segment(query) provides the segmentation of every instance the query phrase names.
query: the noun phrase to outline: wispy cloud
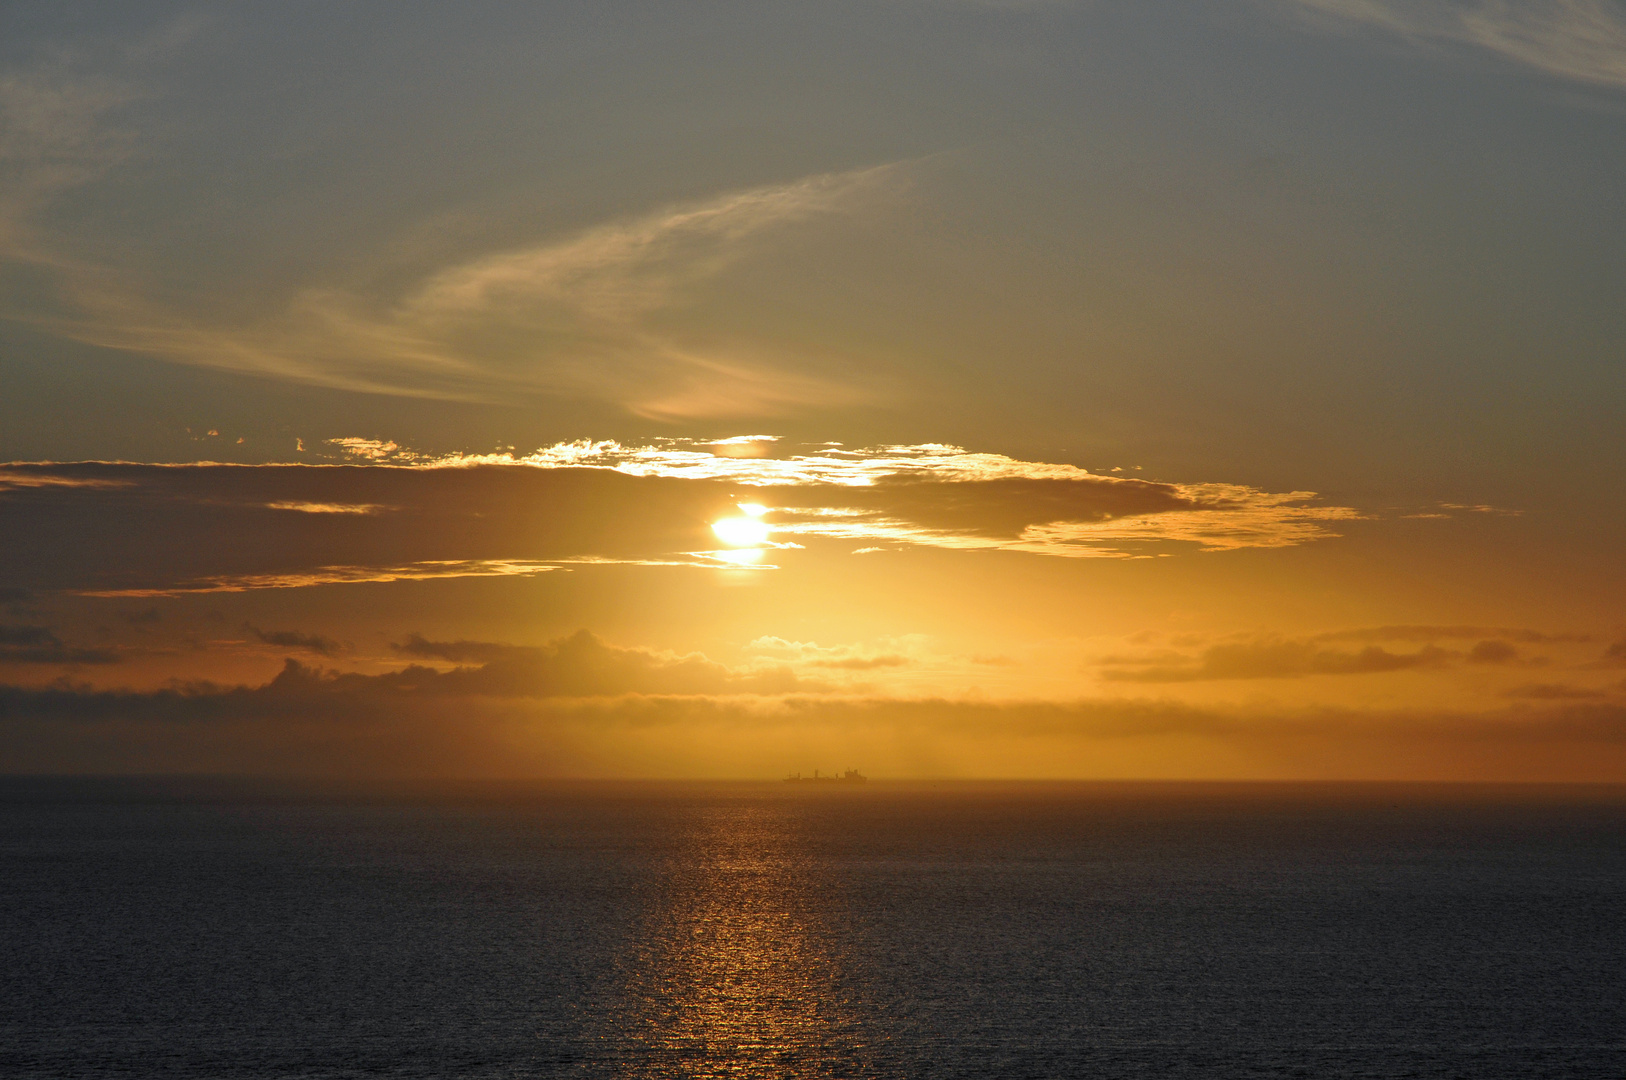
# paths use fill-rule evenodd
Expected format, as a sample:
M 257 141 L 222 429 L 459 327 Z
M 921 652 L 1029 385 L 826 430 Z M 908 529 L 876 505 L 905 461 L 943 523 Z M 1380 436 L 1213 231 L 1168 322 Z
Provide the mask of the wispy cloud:
M 855 210 L 902 179 L 893 166 L 815 175 L 629 217 L 448 264 L 423 266 L 403 286 L 385 291 L 348 281 L 309 281 L 292 291 L 277 313 L 252 321 L 229 322 L 151 290 L 147 268 L 74 233 L 57 215 L 62 195 L 106 179 L 121 163 L 148 149 L 149 136 L 128 106 L 153 98 L 145 86 L 151 63 L 183 43 L 197 28 L 184 20 L 138 42 L 102 46 L 85 57 L 66 50 L 0 71 L 0 268 L 24 273 L 29 288 L 15 291 L 0 315 L 73 340 L 190 365 L 245 372 L 343 389 L 462 401 L 510 400 L 518 392 L 607 400 L 653 420 L 776 414 L 801 406 L 849 404 L 865 399 L 863 390 L 811 372 L 813 357 L 780 355 L 767 346 L 718 332 L 681 332 L 671 316 L 697 302 L 710 281 L 767 248 L 783 231 Z
M 32 217 L 61 192 L 96 179 L 129 155 L 134 144 L 134 132 L 112 120 L 118 109 L 139 96 L 131 86 L 113 78 L 76 73 L 68 59 L 58 58 L 26 68 L 0 72 L 0 253 L 9 259 L 39 262 L 58 261 L 32 226 Z
M 859 672 L 873 671 L 879 669 L 909 667 L 924 660 L 926 640 L 922 635 L 910 635 L 903 638 L 891 638 L 879 642 L 825 646 L 812 642 L 793 641 L 773 636 L 765 636 L 752 641 L 747 647 L 750 652 L 800 666 Z
M 191 14 L 165 22 L 142 34 L 107 37 L 80 35 L 73 44 L 42 48 L 29 57 L 0 70 L 0 262 L 23 263 L 71 277 L 102 273 L 91 262 L 72 254 L 41 220 L 61 194 L 96 182 L 141 151 L 143 133 L 133 114 L 133 107 L 154 97 L 145 82 L 154 65 L 165 61 L 196 38 L 208 23 L 207 17 Z
M 1284 0 L 1290 4 L 1351 23 L 1371 25 L 1415 40 L 1441 40 L 1473 45 L 1557 77 L 1603 86 L 1626 87 L 1626 12 L 1616 0 Z
M 1330 526 L 1334 522 L 1360 520 L 1366 516 L 1349 507 L 1312 505 L 1316 492 L 1270 493 L 1238 484 L 1175 485 L 1189 506 L 1174 514 L 1146 514 L 1099 522 L 1059 521 L 1025 528 L 1016 549 L 1077 556 L 1123 551 L 1121 544 L 1178 542 L 1194 544 L 1203 551 L 1290 547 L 1339 535 Z
M 0 464 L 0 493 L 13 489 L 44 488 L 75 488 L 106 489 L 130 486 L 130 481 L 100 477 L 77 476 L 37 469 L 14 469 Z
M 529 576 L 559 569 L 558 564 L 503 560 L 433 560 L 394 566 L 327 566 L 292 573 L 250 574 L 209 577 L 181 582 L 173 586 L 76 590 L 77 595 L 105 598 L 149 598 L 218 593 L 233 593 L 267 589 L 302 588 L 321 585 L 378 583 L 469 577 L 510 577 Z
M 380 513 L 388 508 L 375 504 L 359 504 L 299 501 L 278 501 L 265 504 L 268 508 L 315 514 L 358 514 L 367 515 Z
M 661 420 L 779 414 L 796 407 L 858 403 L 867 397 L 863 390 L 796 368 L 809 358 L 782 357 L 746 341 L 682 333 L 668 317 L 696 302 L 705 285 L 761 250 L 782 231 L 852 210 L 899 179 L 896 168 L 878 167 L 745 190 L 579 231 L 572 235 L 428 270 L 392 296 L 340 284 L 309 285 L 295 292 L 279 314 L 252 324 L 223 325 L 150 298 L 109 268 L 58 258 L 53 270 L 63 309 L 51 312 L 12 312 L 12 316 L 71 339 L 192 365 L 246 372 L 343 389 L 465 401 L 511 400 L 514 393 L 541 393 L 609 400 L 643 417 Z M 72 115 L 87 133 L 73 145 L 93 143 L 98 99 L 87 99 Z M 34 126 L 52 129 L 49 117 Z

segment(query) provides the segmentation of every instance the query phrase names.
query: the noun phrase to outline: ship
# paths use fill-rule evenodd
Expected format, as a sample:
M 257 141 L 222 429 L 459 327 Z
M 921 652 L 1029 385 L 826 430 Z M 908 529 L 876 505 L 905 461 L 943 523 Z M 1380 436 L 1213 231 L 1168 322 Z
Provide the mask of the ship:
M 864 783 L 869 779 L 856 769 L 849 768 L 839 775 L 820 775 L 819 771 L 815 769 L 812 776 L 804 777 L 799 772 L 785 777 L 785 783 Z

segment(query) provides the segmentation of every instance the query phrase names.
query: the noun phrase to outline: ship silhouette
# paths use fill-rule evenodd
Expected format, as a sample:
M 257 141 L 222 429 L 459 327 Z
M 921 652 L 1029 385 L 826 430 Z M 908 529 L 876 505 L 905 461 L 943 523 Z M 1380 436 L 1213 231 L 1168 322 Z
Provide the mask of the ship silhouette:
M 785 778 L 785 782 L 792 783 L 861 783 L 866 782 L 868 778 L 855 769 L 849 768 L 839 775 L 820 775 L 819 771 L 815 769 L 812 776 L 804 777 L 798 772 Z

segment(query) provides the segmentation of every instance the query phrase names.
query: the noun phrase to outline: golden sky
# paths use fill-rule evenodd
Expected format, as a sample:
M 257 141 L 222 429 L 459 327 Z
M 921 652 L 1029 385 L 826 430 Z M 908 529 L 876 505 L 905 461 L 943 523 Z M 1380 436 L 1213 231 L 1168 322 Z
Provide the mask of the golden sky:
M 876 777 L 1626 780 L 1626 455 L 1622 440 L 1626 13 L 1605 0 L 1036 3 L 916 2 L 675 10 L 635 4 L 366 4 L 271 11 L 248 5 L 17 4 L 0 18 L 0 770 L 30 772 L 266 772 L 341 775 L 761 777 L 855 766 Z

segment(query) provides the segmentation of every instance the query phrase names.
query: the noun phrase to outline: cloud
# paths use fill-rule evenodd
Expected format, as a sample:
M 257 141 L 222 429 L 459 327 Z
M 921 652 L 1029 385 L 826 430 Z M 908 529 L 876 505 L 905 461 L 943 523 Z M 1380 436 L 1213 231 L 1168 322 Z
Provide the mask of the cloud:
M 0 664 L 103 665 L 117 663 L 120 657 L 114 650 L 85 648 L 66 645 L 47 627 L 34 625 L 0 625 Z
M 324 440 L 327 444 L 339 447 L 347 455 L 367 461 L 376 462 L 410 463 L 422 460 L 423 456 L 402 447 L 392 440 L 388 441 L 355 437 L 342 437 Z
M 145 68 L 187 41 L 201 24 L 182 18 L 141 39 L 63 50 L 30 65 L 0 70 L 0 261 L 29 281 L 0 315 L 68 339 L 196 366 L 239 371 L 336 388 L 448 400 L 508 402 L 519 392 L 612 400 L 640 416 L 664 420 L 781 413 L 798 406 L 851 404 L 867 399 L 865 392 L 815 373 L 807 357 L 788 359 L 751 342 L 680 334 L 667 316 L 694 303 L 708 282 L 768 247 L 783 231 L 852 212 L 902 181 L 892 166 L 809 176 L 597 225 L 569 235 L 420 270 L 413 281 L 393 293 L 336 282 L 309 282 L 291 292 L 280 312 L 259 321 L 231 323 L 150 294 L 151 273 L 119 265 L 119 252 L 102 251 L 53 219 L 60 195 L 100 180 L 143 147 L 128 107 L 151 95 L 141 87 Z
M 438 642 L 430 641 L 415 633 L 402 643 L 392 644 L 391 648 L 402 654 L 416 657 L 449 661 L 454 663 L 487 662 L 499 657 L 512 647 L 504 644 L 472 641 Z
M 58 217 L 62 195 L 100 180 L 143 149 L 144 132 L 133 122 L 131 106 L 153 95 L 141 87 L 146 67 L 193 36 L 198 23 L 182 19 L 143 40 L 58 52 L 41 61 L 0 71 L 0 268 L 21 275 L 1 316 L 71 340 L 195 366 L 238 371 L 327 387 L 444 400 L 510 403 L 517 393 L 609 400 L 642 417 L 670 421 L 717 416 L 777 414 L 810 406 L 850 405 L 870 399 L 867 390 L 822 375 L 828 356 L 785 356 L 763 343 L 712 331 L 681 332 L 672 316 L 699 302 L 721 274 L 770 248 L 786 231 L 852 214 L 903 183 L 901 171 L 890 166 L 819 175 L 724 194 L 441 265 L 420 266 L 404 286 L 372 287 L 341 281 L 308 281 L 292 290 L 273 314 L 237 323 L 153 291 L 154 274 L 111 245 L 101 248 Z
M 8 626 L 0 625 L 0 646 L 12 647 L 17 646 L 32 646 L 46 644 L 57 644 L 58 640 L 45 626 Z
M 0 477 L 24 480 L 0 493 L 0 535 L 6 539 L 0 586 L 43 592 L 68 591 L 107 597 L 138 597 L 460 577 L 528 576 L 591 561 L 699 564 L 705 560 L 682 555 L 716 543 L 708 525 L 733 506 L 735 495 L 725 486 L 582 470 L 288 466 L 82 464 L 0 466 Z M 293 513 L 270 508 L 276 502 L 390 506 L 388 514 Z
M 1519 651 L 1515 646 L 1505 641 L 1492 639 L 1478 642 L 1468 651 L 1467 662 L 1474 664 L 1503 666 L 1518 663 L 1522 660 Z
M 1404 776 L 1464 779 L 1615 776 L 1626 766 L 1626 708 L 1605 702 L 1560 701 L 1484 711 L 1206 708 L 1159 700 L 975 701 L 934 698 L 903 699 L 811 693 L 785 676 L 736 671 L 705 659 L 610 646 L 587 633 L 539 647 L 490 646 L 483 664 L 444 672 L 416 664 L 377 676 L 324 672 L 290 659 L 271 681 L 257 686 L 180 685 L 155 691 L 97 690 L 60 683 L 46 687 L 0 686 L 0 769 L 36 771 L 194 771 L 360 775 L 781 775 L 782 762 L 820 748 L 868 751 L 871 774 L 918 775 L 948 770 L 973 775 L 1101 775 L 1131 767 L 1146 775 Z M 455 652 L 463 646 L 425 642 L 419 648 Z
M 910 658 L 897 654 L 883 654 L 871 656 L 852 656 L 833 659 L 825 659 L 810 661 L 812 666 L 851 670 L 872 670 L 883 668 L 906 666 L 913 662 Z
M 83 475 L 68 471 L 54 471 L 47 468 L 31 469 L 24 466 L 0 465 L 0 494 L 11 489 L 34 488 L 114 488 L 128 485 L 128 481 L 106 477 Z
M 1489 627 L 1470 625 L 1419 625 L 1405 624 L 1335 631 L 1316 635 L 1315 641 L 1365 641 L 1388 642 L 1393 641 L 1426 642 L 1456 639 L 1503 639 L 1523 644 L 1556 643 L 1579 643 L 1593 640 L 1592 635 L 1572 633 L 1556 633 L 1517 627 Z
M 1183 498 L 1191 500 L 1185 513 L 1166 516 L 1145 514 L 1094 522 L 1060 521 L 1027 527 L 1015 549 L 1084 557 L 1125 550 L 1119 545 L 1171 542 L 1192 543 L 1204 551 L 1288 547 L 1338 536 L 1328 523 L 1363 519 L 1364 515 L 1348 507 L 1304 505 L 1317 497 L 1314 492 L 1268 493 L 1236 484 L 1177 485 Z
M 129 127 L 111 122 L 118 110 L 140 96 L 131 86 L 116 78 L 89 75 L 76 71 L 70 57 L 60 56 L 28 67 L 0 72 L 0 222 L 0 256 L 23 261 L 49 263 L 58 261 L 43 249 L 31 219 L 59 193 L 95 180 L 131 154 L 135 135 Z
M 1442 666 L 1460 655 L 1430 646 L 1412 653 L 1395 653 L 1374 645 L 1352 652 L 1322 648 L 1309 641 L 1266 639 L 1252 642 L 1215 645 L 1203 651 L 1195 661 L 1176 656 L 1139 661 L 1135 658 L 1109 657 L 1103 660 L 1103 680 L 1120 682 L 1167 683 L 1214 680 L 1292 678 L 1314 675 L 1363 675 Z
M 142 35 L 109 37 L 79 35 L 71 47 L 55 46 L 0 70 L 0 267 L 64 281 L 107 279 L 108 270 L 72 252 L 74 246 L 55 234 L 48 219 L 54 204 L 64 194 L 94 183 L 139 154 L 142 134 L 134 118 L 134 106 L 153 96 L 143 85 L 145 71 L 186 45 L 204 25 L 204 20 L 188 14 Z M 5 315 L 24 321 L 49 320 L 43 293 L 28 288 L 23 303 Z
M 472 316 L 482 319 L 507 308 L 531 306 L 540 299 L 557 300 L 574 312 L 607 324 L 627 324 L 672 305 L 691 284 L 718 273 L 747 254 L 742 244 L 759 239 L 764 232 L 838 212 L 852 197 L 887 180 L 893 170 L 883 168 L 811 176 L 791 183 L 733 193 L 702 204 L 668 209 L 642 218 L 593 228 L 563 241 L 488 256 L 439 272 L 421 285 L 406 304 L 434 322 Z
M 910 666 L 917 663 L 925 641 L 918 635 L 903 639 L 889 639 L 879 643 L 833 646 L 825 647 L 812 642 L 791 641 L 774 636 L 766 636 L 755 639 L 747 647 L 749 651 L 803 666 L 840 670 L 863 671 Z
M 430 270 L 396 295 L 376 295 L 334 284 L 304 286 L 278 315 L 251 325 L 218 325 L 144 297 L 107 268 L 60 262 L 55 277 L 68 315 L 19 310 L 12 316 L 74 340 L 197 366 L 239 371 L 341 389 L 447 400 L 508 403 L 515 394 L 546 394 L 611 401 L 644 418 L 669 421 L 711 417 L 782 414 L 796 408 L 855 404 L 868 399 L 867 392 L 811 372 L 806 357 L 790 362 L 749 342 L 685 336 L 665 317 L 696 302 L 705 286 L 728 269 L 760 252 L 782 231 L 850 212 L 899 180 L 897 169 L 879 167 L 759 187 L 590 228 L 571 235 Z
M 1603 698 L 1608 696 L 1606 692 L 1592 688 L 1561 684 L 1542 683 L 1530 684 L 1512 688 L 1504 692 L 1506 697 L 1546 701 L 1563 700 L 1586 700 Z
M 579 697 L 633 694 L 741 694 L 784 693 L 807 687 L 786 666 L 738 671 L 697 654 L 674 654 L 611 646 L 585 630 L 542 646 L 520 646 L 478 642 L 433 642 L 414 634 L 395 649 L 407 655 L 458 663 L 479 662 L 479 667 L 460 667 L 446 673 L 416 666 L 391 676 L 354 676 L 408 686 L 416 693 L 510 697 Z
M 511 453 L 430 457 L 387 444 L 388 460 L 438 469 L 480 464 L 603 469 L 635 476 L 720 480 L 762 489 L 762 498 L 773 497 L 773 531 L 782 534 L 967 549 L 1004 549 L 1068 557 L 1134 557 L 1146 543 L 1185 542 L 1207 551 L 1293 546 L 1338 535 L 1329 524 L 1365 517 L 1353 508 L 1315 505 L 1316 492 L 1268 492 L 1243 485 L 1220 483 L 1171 484 L 1101 475 L 1067 464 L 1025 461 L 998 454 L 973 452 L 947 444 L 888 445 L 854 450 L 827 443 L 800 454 L 791 447 L 769 449 L 767 437 L 750 436 L 751 454 L 716 453 L 717 443 L 667 438 L 645 446 L 586 440 L 562 443 L 520 457 Z M 359 455 L 376 460 L 381 444 L 366 440 Z
M 738 458 L 674 448 L 621 454 L 569 444 L 525 456 L 487 455 L 356 465 L 153 465 L 95 462 L 0 465 L 0 534 L 7 538 L 0 587 L 135 598 L 457 577 L 522 576 L 598 564 L 705 567 L 733 564 L 737 551 L 717 551 L 711 523 L 740 512 L 741 503 L 759 504 L 770 535 L 762 547 L 786 555 L 812 539 L 886 544 L 1071 557 L 1139 557 L 1172 543 L 1209 551 L 1295 545 L 1334 536 L 1330 524 L 1362 516 L 1350 508 L 1317 506 L 1308 492 L 1272 493 L 1238 485 L 1164 483 L 1099 476 L 1074 467 L 931 446 Z M 290 512 L 289 507 L 387 508 L 387 512 Z
M 232 593 L 271 589 L 285 589 L 342 584 L 367 584 L 472 577 L 524 577 L 559 569 L 558 565 L 501 560 L 432 560 L 423 562 L 393 566 L 324 566 L 292 573 L 246 574 L 184 579 L 173 584 L 123 588 L 74 590 L 81 596 L 104 598 L 157 598 L 199 594 Z
M 1523 511 L 1519 510 L 1500 508 L 1487 504 L 1470 504 L 1442 503 L 1441 506 L 1447 509 L 1471 513 L 1499 516 L 1523 516 Z
M 304 513 L 341 514 L 377 514 L 389 508 L 373 504 L 320 503 L 294 501 L 284 501 L 265 504 L 271 509 L 286 510 Z
M 1166 683 L 1230 679 L 1289 678 L 1313 675 L 1361 675 L 1466 664 L 1488 667 L 1541 667 L 1551 662 L 1546 657 L 1526 657 L 1515 643 L 1574 643 L 1592 641 L 1591 635 L 1537 631 L 1531 629 L 1472 626 L 1395 625 L 1334 631 L 1297 639 L 1270 637 L 1216 644 L 1193 656 L 1174 650 L 1101 658 L 1102 679 L 1123 682 Z M 1434 642 L 1479 638 L 1467 651 L 1439 647 Z M 1391 650 L 1383 645 L 1397 642 L 1420 644 L 1424 647 L 1410 651 Z M 1373 642 L 1356 651 L 1327 647 L 1342 642 Z
M 1433 40 L 1469 44 L 1555 77 L 1609 87 L 1626 87 L 1626 13 L 1612 0 L 1365 0 L 1285 0 L 1299 8 L 1353 23 L 1361 23 L 1416 40 Z
M 316 634 L 307 634 L 296 631 L 285 631 L 265 630 L 245 624 L 245 630 L 262 642 L 274 646 L 306 650 L 324 656 L 331 655 L 341 650 L 340 644 L 335 640 Z

